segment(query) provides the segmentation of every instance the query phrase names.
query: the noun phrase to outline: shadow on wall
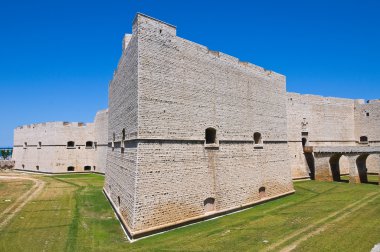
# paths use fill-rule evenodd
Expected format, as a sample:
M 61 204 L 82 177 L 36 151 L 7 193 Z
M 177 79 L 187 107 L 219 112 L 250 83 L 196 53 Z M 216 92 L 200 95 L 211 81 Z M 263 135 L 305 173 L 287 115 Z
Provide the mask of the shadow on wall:
M 307 164 L 309 169 L 309 173 L 310 179 L 315 180 L 315 162 L 314 157 L 312 153 L 304 153 L 306 161 L 307 161 Z

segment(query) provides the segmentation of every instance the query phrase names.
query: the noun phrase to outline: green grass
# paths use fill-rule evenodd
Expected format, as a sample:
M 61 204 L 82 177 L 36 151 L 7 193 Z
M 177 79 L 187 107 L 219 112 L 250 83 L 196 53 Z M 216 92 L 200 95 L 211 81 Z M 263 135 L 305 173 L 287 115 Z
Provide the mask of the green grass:
M 24 180 L 7 180 L 9 181 L 4 181 L 0 182 L 0 213 L 1 213 L 12 204 L 14 203 L 14 201 L 25 193 L 32 187 L 33 183 L 32 181 Z M 0 215 L 0 219 L 1 221 L 1 217 Z
M 112 209 L 101 191 L 104 179 L 101 175 L 77 175 L 39 176 L 47 182 L 43 194 L 25 206 L 0 233 L 0 251 L 143 251 L 257 251 L 270 249 L 277 251 L 321 227 L 324 231 L 298 244 L 296 251 L 369 251 L 375 244 L 380 243 L 380 186 L 372 184 L 352 185 L 347 183 L 306 181 L 295 183 L 296 194 L 266 203 L 235 214 L 185 227 L 137 241 L 133 243 L 129 243 L 113 213 Z M 351 204 L 358 204 L 359 208 L 343 209 Z M 348 213 L 344 219 L 338 219 L 343 213 Z M 297 235 L 293 235 L 303 229 L 307 230 Z M 370 180 L 376 180 L 378 176 L 373 176 Z M 0 186 L 0 193 L 5 187 Z

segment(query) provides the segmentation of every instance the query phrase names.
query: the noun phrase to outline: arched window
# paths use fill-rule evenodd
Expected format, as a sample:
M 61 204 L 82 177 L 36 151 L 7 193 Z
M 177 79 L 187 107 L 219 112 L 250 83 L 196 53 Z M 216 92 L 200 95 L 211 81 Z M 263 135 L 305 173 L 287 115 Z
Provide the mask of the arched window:
M 212 128 L 207 128 L 205 131 L 205 138 L 206 144 L 216 144 L 216 129 Z
M 368 137 L 366 136 L 361 136 L 360 139 L 360 143 L 367 143 L 368 141 Z
M 26 149 L 28 145 L 27 146 L 27 142 L 24 142 L 23 148 Z
M 37 148 L 40 149 L 41 149 L 42 145 L 42 142 L 38 142 Z
M 67 148 L 75 148 L 75 142 L 73 141 L 68 141 L 67 144 Z
M 74 171 L 76 169 L 72 166 L 69 166 L 67 169 L 67 171 Z
M 208 199 L 204 200 L 204 206 L 205 212 L 215 211 L 215 199 L 213 198 L 206 198 Z
M 255 146 L 256 145 L 261 145 L 262 143 L 262 138 L 261 133 L 257 132 L 255 132 L 253 136 Z
M 84 166 L 84 170 L 87 171 L 91 171 L 91 166 Z
M 267 197 L 266 196 L 266 188 L 264 187 L 260 187 L 259 190 L 259 195 L 260 199 Z
M 37 164 L 36 169 L 37 170 L 39 170 L 39 166 Z
M 93 142 L 91 141 L 87 141 L 86 144 L 86 148 L 93 148 Z

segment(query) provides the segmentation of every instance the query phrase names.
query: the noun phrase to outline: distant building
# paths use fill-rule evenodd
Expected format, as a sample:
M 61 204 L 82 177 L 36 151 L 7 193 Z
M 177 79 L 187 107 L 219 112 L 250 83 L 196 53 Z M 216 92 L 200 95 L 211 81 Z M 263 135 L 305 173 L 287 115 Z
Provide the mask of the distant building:
M 106 137 L 107 133 L 108 121 L 107 110 L 97 112 L 94 123 L 87 123 L 51 122 L 21 126 L 14 130 L 14 147 L 13 158 L 16 162 L 15 169 L 29 171 L 48 173 L 83 172 L 95 172 L 104 173 L 106 157 L 107 141 Z

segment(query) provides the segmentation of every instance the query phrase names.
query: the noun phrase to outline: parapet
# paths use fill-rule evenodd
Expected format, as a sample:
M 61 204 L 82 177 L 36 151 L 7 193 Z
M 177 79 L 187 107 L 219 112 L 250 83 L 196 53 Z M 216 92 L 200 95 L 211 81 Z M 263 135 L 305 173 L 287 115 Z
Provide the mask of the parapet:
M 260 77 L 267 78 L 271 78 L 276 79 L 284 82 L 287 78 L 283 75 L 248 62 L 244 62 L 237 58 L 221 52 L 208 49 L 207 47 L 203 46 L 188 40 L 186 41 L 199 48 L 202 52 L 204 51 L 213 57 L 217 58 L 232 65 L 235 65 L 249 71 L 253 71 L 257 73 Z M 149 25 L 150 27 L 154 27 L 160 33 L 168 33 L 173 36 L 176 36 L 176 26 L 169 24 L 165 22 L 141 13 L 137 13 L 134 19 L 133 24 L 133 34 L 136 34 L 139 26 Z M 123 40 L 123 50 L 125 49 L 130 39 L 130 35 L 126 34 Z
M 42 123 L 38 123 L 26 125 L 19 126 L 14 129 L 17 130 L 21 130 L 38 128 L 47 127 L 64 127 L 62 126 L 69 127 L 85 127 L 89 124 L 81 122 L 80 122 L 46 122 Z
M 156 26 L 160 33 L 164 31 L 171 34 L 171 35 L 176 36 L 176 27 L 163 21 L 156 19 L 145 14 L 139 13 L 137 13 L 133 21 L 132 30 L 133 30 L 133 34 L 136 34 L 140 25 L 145 25 L 147 24 L 151 25 Z

